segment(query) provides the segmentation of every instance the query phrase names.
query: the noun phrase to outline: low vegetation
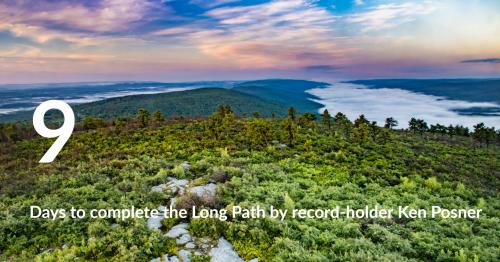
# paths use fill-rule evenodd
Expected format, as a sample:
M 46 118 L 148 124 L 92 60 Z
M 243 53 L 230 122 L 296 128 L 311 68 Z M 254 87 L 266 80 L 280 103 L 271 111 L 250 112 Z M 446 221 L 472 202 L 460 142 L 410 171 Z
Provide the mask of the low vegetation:
M 466 134 L 435 132 L 416 119 L 413 130 L 392 130 L 398 124 L 390 119 L 384 129 L 360 116 L 353 124 L 341 112 L 332 117 L 327 111 L 318 120 L 315 114 L 299 114 L 291 108 L 287 117 L 239 117 L 229 106 L 222 106 L 208 118 L 171 118 L 157 112 L 142 110 L 132 118 L 116 118 L 112 120 L 89 118 L 81 123 L 54 163 L 38 164 L 39 159 L 51 144 L 51 140 L 37 138 L 31 128 L 12 124 L 2 124 L 0 154 L 0 260 L 38 260 L 50 261 L 84 259 L 140 261 L 179 251 L 176 243 L 159 232 L 147 229 L 145 219 L 64 219 L 50 220 L 29 218 L 29 205 L 37 205 L 44 208 L 127 208 L 131 206 L 155 208 L 166 204 L 171 195 L 150 191 L 151 187 L 164 182 L 168 176 L 218 182 L 218 201 L 208 202 L 185 199 L 186 203 L 218 208 L 236 205 L 247 207 L 256 205 L 286 209 L 300 208 L 313 209 L 348 205 L 354 208 L 377 205 L 390 208 L 400 205 L 425 208 L 435 205 L 451 208 L 479 208 L 484 210 L 480 219 L 286 219 L 282 221 L 274 219 L 199 219 L 187 221 L 194 236 L 216 239 L 222 235 L 229 240 L 242 258 L 263 261 L 493 261 L 500 260 L 500 194 L 500 166 L 498 134 L 480 125 Z M 179 220 L 164 220 L 162 225 L 168 229 Z M 189 170 L 178 169 L 185 160 L 191 164 Z

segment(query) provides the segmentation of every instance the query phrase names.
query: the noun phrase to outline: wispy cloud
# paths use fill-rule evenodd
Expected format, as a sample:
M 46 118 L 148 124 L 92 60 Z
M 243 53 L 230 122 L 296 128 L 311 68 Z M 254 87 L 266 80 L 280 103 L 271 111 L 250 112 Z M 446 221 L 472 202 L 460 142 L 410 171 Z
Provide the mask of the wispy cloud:
M 367 11 L 348 16 L 346 20 L 349 23 L 353 23 L 360 24 L 364 27 L 363 31 L 379 30 L 392 28 L 404 23 L 414 21 L 418 15 L 423 15 L 432 13 L 436 8 L 436 4 L 430 1 L 425 1 L 417 3 L 387 4 L 382 4 L 371 8 Z
M 464 60 L 460 62 L 462 63 L 500 63 L 500 58 L 485 58 L 483 59 L 478 59 Z
M 223 7 L 210 10 L 205 14 L 219 23 L 215 29 L 204 29 L 191 35 L 193 41 L 204 54 L 224 60 L 233 62 L 242 67 L 263 67 L 272 68 L 301 67 L 312 63 L 314 64 L 334 60 L 343 53 L 332 38 L 332 24 L 337 18 L 323 8 L 313 5 L 309 1 L 295 0 L 276 0 L 268 3 L 251 6 Z
M 472 1 L 434 0 L 377 1 L 259 0 L 252 1 L 232 0 L 101 0 L 89 1 L 67 0 L 46 0 L 30 1 L 0 0 L 0 57 L 17 65 L 0 64 L 0 82 L 14 74 L 24 80 L 27 71 L 37 72 L 36 77 L 60 77 L 64 75 L 83 75 L 79 79 L 94 75 L 104 75 L 116 72 L 126 76 L 136 74 L 147 78 L 153 71 L 163 77 L 177 68 L 186 69 L 185 75 L 199 73 L 206 77 L 231 78 L 265 72 L 266 76 L 280 75 L 286 77 L 301 74 L 347 77 L 436 76 L 446 74 L 456 76 L 466 72 L 470 75 L 498 75 L 497 60 L 500 54 L 500 17 L 497 12 L 500 2 L 493 0 Z M 488 58 L 472 59 L 462 63 L 484 63 L 475 67 L 457 63 L 465 58 Z
M 210 1 L 202 0 L 191 0 L 190 3 L 192 4 L 199 5 L 206 8 L 212 8 L 226 4 L 230 3 L 239 2 L 241 1 L 239 0 L 214 0 Z
M 358 5 L 363 5 L 364 3 L 364 1 L 362 0 L 354 0 L 354 4 L 360 6 Z
M 88 6 L 79 2 L 69 1 L 55 1 L 40 0 L 37 5 L 33 5 L 28 1 L 17 1 L 6 3 L 0 3 L 0 14 L 2 17 L 2 24 L 18 24 L 36 26 L 46 28 L 56 28 L 62 31 L 110 32 L 115 33 L 120 30 L 128 30 L 135 23 L 143 22 L 147 21 L 152 9 L 164 8 L 162 6 L 154 2 L 139 0 L 104 0 L 96 6 Z

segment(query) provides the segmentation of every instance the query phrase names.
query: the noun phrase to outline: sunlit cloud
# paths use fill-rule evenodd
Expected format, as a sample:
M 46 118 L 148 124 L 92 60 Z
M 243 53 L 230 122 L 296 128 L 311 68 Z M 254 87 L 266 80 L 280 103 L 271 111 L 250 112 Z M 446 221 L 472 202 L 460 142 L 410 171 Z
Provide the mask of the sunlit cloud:
M 383 4 L 369 9 L 368 11 L 354 14 L 348 17 L 346 21 L 349 23 L 357 23 L 362 25 L 364 31 L 388 29 L 389 28 L 393 28 L 401 24 L 414 21 L 418 15 L 426 15 L 436 10 L 437 6 L 436 4 L 430 1 L 422 1 L 424 2 L 396 4 Z
M 16 75 L 19 80 L 23 74 L 34 81 L 40 76 L 60 78 L 62 73 L 73 76 L 81 75 L 77 80 L 105 75 L 153 77 L 157 79 L 184 70 L 182 74 L 196 78 L 207 76 L 232 79 L 246 75 L 286 76 L 324 77 L 334 79 L 348 78 L 494 76 L 500 75 L 498 63 L 478 60 L 500 58 L 500 2 L 492 0 L 468 1 L 443 0 L 439 1 L 347 1 L 342 4 L 311 0 L 266 0 L 252 1 L 226 0 L 207 1 L 153 0 L 141 1 L 137 0 L 63 1 L 40 0 L 36 5 L 29 1 L 6 1 L 0 2 L 0 57 L 5 61 L 10 61 L 18 66 L 2 65 L 2 81 L 9 82 L 9 75 Z

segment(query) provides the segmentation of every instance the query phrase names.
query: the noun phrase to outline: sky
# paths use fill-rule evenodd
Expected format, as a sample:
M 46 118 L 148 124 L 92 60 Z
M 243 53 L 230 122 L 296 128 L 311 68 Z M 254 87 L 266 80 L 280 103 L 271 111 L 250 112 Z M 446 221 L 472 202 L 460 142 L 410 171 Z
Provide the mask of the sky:
M 500 77 L 500 0 L 474 0 L 466 1 L 446 0 L 394 1 L 378 0 L 253 0 L 248 1 L 230 0 L 102 0 L 98 1 L 50 0 L 1 0 L 0 5 L 0 83 L 23 83 L 143 80 L 156 81 L 240 80 L 263 78 L 297 78 L 321 80 L 382 78 L 431 78 Z

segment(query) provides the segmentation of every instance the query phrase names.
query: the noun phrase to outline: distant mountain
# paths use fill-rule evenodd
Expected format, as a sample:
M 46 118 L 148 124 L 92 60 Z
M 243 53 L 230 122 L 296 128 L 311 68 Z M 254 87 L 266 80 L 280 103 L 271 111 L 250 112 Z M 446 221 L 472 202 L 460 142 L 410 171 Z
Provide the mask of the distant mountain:
M 276 102 L 284 105 L 288 107 L 293 106 L 300 112 L 316 112 L 319 108 L 323 107 L 323 105 L 310 100 L 310 98 L 317 98 L 312 95 L 305 92 L 306 90 L 314 88 L 320 88 L 328 86 L 330 84 L 319 82 L 300 80 L 278 79 L 272 79 L 268 80 L 261 80 L 245 82 L 237 84 L 232 89 L 238 91 L 256 96 L 266 100 Z

